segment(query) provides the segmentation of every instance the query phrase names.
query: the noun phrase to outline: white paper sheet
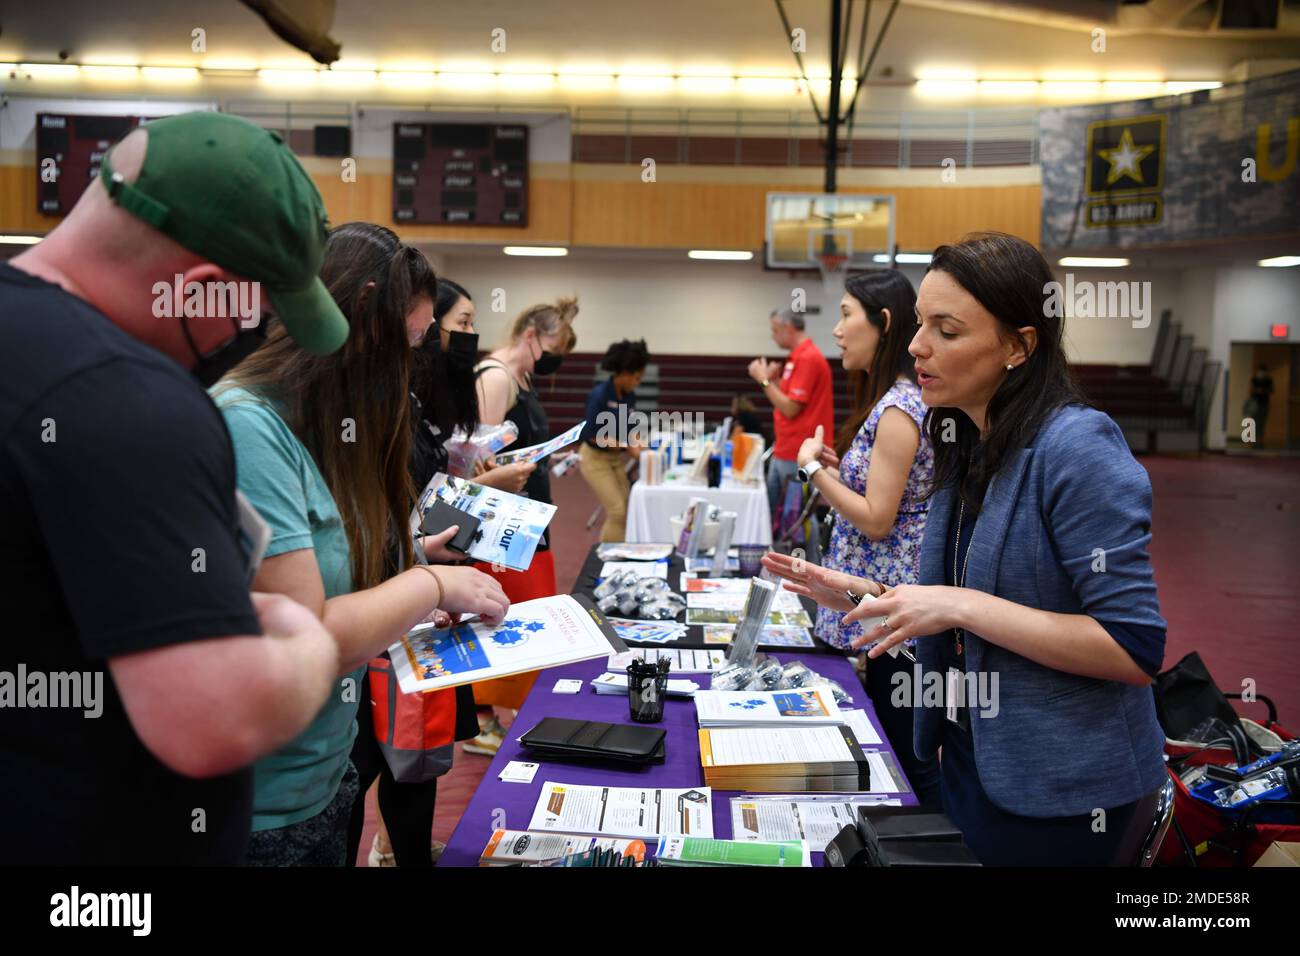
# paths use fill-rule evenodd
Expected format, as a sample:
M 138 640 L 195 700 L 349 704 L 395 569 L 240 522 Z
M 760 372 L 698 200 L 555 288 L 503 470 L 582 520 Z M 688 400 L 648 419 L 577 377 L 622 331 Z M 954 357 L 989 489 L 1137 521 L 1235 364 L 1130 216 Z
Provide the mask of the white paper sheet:
M 532 830 L 630 838 L 643 838 L 670 835 L 712 836 L 711 790 L 707 787 L 679 789 L 601 787 L 565 784 L 549 781 L 544 784 L 528 828 Z

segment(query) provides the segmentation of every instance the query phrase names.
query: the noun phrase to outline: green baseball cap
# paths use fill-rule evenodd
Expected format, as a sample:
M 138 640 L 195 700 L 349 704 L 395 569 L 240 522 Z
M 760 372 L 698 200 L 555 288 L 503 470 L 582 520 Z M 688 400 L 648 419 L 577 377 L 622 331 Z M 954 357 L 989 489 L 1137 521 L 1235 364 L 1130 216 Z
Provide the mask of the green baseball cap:
M 183 247 L 242 277 L 259 282 L 287 331 L 303 349 L 322 356 L 342 347 L 349 333 L 348 322 L 318 276 L 324 253 L 328 222 L 322 199 L 310 177 L 277 134 L 231 114 L 204 111 L 179 114 L 151 121 L 144 128 L 148 135 L 146 153 L 136 182 L 128 183 L 111 169 L 111 149 L 101 164 L 100 177 L 107 192 L 118 205 L 178 242 Z

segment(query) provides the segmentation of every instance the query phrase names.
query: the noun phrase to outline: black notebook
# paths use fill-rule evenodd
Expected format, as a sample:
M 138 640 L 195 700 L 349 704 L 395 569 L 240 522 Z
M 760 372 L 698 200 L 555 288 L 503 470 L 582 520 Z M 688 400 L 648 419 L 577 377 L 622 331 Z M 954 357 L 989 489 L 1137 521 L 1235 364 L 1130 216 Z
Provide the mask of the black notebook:
M 663 762 L 665 755 L 666 729 L 553 717 L 546 717 L 519 739 L 521 743 L 537 754 L 580 759 L 603 759 L 642 764 Z

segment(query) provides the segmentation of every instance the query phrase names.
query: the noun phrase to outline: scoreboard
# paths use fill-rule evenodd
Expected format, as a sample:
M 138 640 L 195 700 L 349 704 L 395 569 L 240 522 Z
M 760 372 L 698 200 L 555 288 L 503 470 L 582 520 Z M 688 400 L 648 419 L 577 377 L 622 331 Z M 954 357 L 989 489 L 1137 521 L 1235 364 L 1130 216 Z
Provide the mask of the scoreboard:
M 81 115 L 38 113 L 36 120 L 36 139 L 37 211 L 43 215 L 58 216 L 69 212 L 93 178 L 98 175 L 101 162 L 108 148 L 141 123 L 143 118 L 133 116 Z
M 394 123 L 393 219 L 396 223 L 467 224 L 498 226 L 527 226 L 528 125 L 494 124 Z

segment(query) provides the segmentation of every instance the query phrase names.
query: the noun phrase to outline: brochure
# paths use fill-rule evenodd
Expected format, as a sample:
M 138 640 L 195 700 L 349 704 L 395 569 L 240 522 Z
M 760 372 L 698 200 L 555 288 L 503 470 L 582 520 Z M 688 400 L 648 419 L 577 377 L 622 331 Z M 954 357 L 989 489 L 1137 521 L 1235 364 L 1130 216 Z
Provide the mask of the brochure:
M 683 789 L 604 787 L 545 782 L 527 829 L 539 831 L 586 834 L 634 839 L 650 837 L 686 835 L 712 837 L 711 789 L 707 787 Z
M 476 619 L 445 628 L 421 624 L 388 649 L 403 693 L 442 689 L 578 661 L 604 657 L 627 650 L 595 607 L 585 596 L 557 595 L 512 605 L 503 623 L 493 626 Z
M 771 691 L 700 691 L 695 697 L 699 726 L 708 728 L 719 727 L 767 727 L 833 725 L 847 723 L 828 688 L 819 687 Z
M 719 650 L 672 648 L 674 649 L 638 648 L 608 657 L 607 668 L 611 671 L 625 671 L 632 660 L 639 658 L 650 664 L 655 664 L 661 659 L 668 659 L 670 664 L 670 675 L 686 673 L 708 673 L 722 669 L 725 665 L 725 653 Z
M 542 443 L 524 448 L 499 453 L 495 456 L 497 464 L 501 465 L 537 461 L 577 441 L 586 424 L 585 420 L 573 426 L 562 433 Z
M 669 543 L 613 542 L 606 542 L 597 545 L 597 556 L 604 561 L 630 560 L 641 561 L 655 561 L 666 558 L 673 552 L 673 545 Z
M 814 647 L 816 642 L 807 628 L 787 626 L 765 626 L 760 632 L 758 643 L 760 647 Z M 729 644 L 734 639 L 735 625 L 704 625 L 704 643 L 709 644 Z
M 479 561 L 504 566 L 515 571 L 527 571 L 546 528 L 556 511 L 556 506 L 487 487 L 465 479 L 437 473 L 424 490 L 412 515 L 412 533 L 418 535 L 421 518 L 436 498 L 479 519 L 479 531 L 468 552 L 469 556 Z
M 801 840 L 763 843 L 689 837 L 662 837 L 659 841 L 655 856 L 661 865 L 700 866 L 738 866 L 811 867 L 809 843 Z
M 847 825 L 856 825 L 858 806 L 901 806 L 901 800 L 872 794 L 856 793 L 828 795 L 743 795 L 730 800 L 733 838 L 739 841 L 782 841 L 805 840 L 814 848 L 824 848 Z
M 496 829 L 480 857 L 480 865 L 490 866 L 517 863 L 536 864 L 570 855 L 583 853 L 593 849 L 614 850 L 625 856 L 632 856 L 639 862 L 645 859 L 646 847 L 644 841 L 601 839 L 593 837 Z

